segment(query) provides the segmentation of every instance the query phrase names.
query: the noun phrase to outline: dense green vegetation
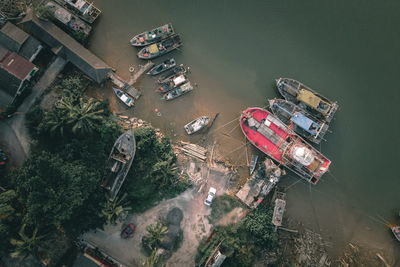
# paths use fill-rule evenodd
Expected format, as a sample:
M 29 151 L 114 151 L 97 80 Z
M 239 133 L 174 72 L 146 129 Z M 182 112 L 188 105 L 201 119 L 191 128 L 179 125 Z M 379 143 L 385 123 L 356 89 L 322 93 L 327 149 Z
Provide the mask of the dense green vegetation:
M 159 140 L 155 134 L 154 128 L 142 128 L 135 131 L 135 135 L 137 147 L 135 158 L 132 167 L 133 170 L 128 174 L 123 190 L 128 194 L 128 198 L 132 205 L 133 212 L 141 212 L 153 206 L 162 199 L 166 198 L 170 198 L 185 190 L 189 185 L 187 181 L 179 178 L 176 171 L 176 163 L 177 159 L 175 154 L 173 153 L 169 139 L 164 137 Z
M 211 213 L 209 219 L 211 224 L 213 224 L 217 222 L 226 214 L 233 210 L 234 208 L 239 207 L 244 207 L 244 205 L 235 197 L 228 195 L 225 194 L 221 196 L 217 196 L 213 201 L 211 205 Z
M 251 213 L 242 221 L 238 223 L 225 226 L 219 226 L 215 227 L 210 237 L 203 240 L 200 244 L 196 258 L 196 266 L 202 266 L 209 257 L 215 250 L 218 245 L 220 245 L 219 250 L 227 257 L 222 266 L 242 266 L 252 266 L 258 255 L 259 255 L 267 249 L 274 249 L 277 245 L 277 235 L 271 223 L 271 221 L 273 210 L 269 207 L 263 206 L 259 206 L 256 210 Z
M 104 166 L 115 140 L 123 131 L 108 110 L 107 104 L 85 97 L 83 93 L 84 80 L 77 76 L 69 76 L 56 85 L 62 92 L 61 98 L 48 110 L 42 110 L 38 104 L 27 115 L 28 126 L 33 140 L 32 152 L 22 167 L 12 171 L 2 178 L 1 184 L 10 190 L 0 194 L 0 251 L 9 253 L 14 257 L 23 258 L 33 256 L 51 265 L 55 265 L 70 246 L 77 236 L 90 229 L 101 227 L 106 223 L 114 223 L 122 213 L 130 210 L 129 204 L 136 210 L 144 210 L 161 198 L 170 196 L 186 188 L 186 184 L 177 179 L 176 172 L 172 170 L 176 161 L 176 157 L 171 150 L 171 146 L 167 138 L 158 140 L 153 129 L 143 129 L 136 131 L 137 148 L 136 157 L 119 198 L 112 201 L 107 198 L 107 193 L 99 185 L 108 172 Z

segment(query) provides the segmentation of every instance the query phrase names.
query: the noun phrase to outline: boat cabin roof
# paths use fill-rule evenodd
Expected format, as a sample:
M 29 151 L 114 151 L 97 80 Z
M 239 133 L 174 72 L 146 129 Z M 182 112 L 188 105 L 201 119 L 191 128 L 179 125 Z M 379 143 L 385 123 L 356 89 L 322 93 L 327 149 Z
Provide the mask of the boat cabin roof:
M 315 123 L 314 121 L 302 114 L 298 112 L 297 112 L 292 116 L 291 121 L 295 124 L 311 134 L 315 135 L 317 132 L 318 127 L 319 129 L 319 124 Z
M 180 84 L 184 82 L 186 79 L 184 75 L 183 74 L 173 79 L 173 81 L 175 86 Z
M 300 89 L 298 94 L 297 96 L 297 100 L 304 103 L 310 107 L 324 114 L 327 113 L 329 105 L 326 101 L 323 100 L 312 92 L 308 90 L 304 89 Z
M 153 44 L 149 46 L 149 52 L 152 54 L 158 53 L 159 51 L 157 44 Z

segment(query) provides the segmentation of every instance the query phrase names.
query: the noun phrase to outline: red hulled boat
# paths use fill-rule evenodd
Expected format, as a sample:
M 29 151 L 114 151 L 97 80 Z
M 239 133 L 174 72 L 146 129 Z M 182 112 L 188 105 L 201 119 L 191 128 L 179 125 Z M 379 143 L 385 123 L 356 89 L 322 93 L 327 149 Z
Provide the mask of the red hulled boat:
M 247 139 L 255 146 L 264 153 L 280 164 L 285 166 L 312 184 L 316 184 L 321 176 L 327 171 L 332 162 L 296 134 L 268 111 L 261 108 L 254 107 L 243 110 L 240 120 L 240 125 L 243 132 Z

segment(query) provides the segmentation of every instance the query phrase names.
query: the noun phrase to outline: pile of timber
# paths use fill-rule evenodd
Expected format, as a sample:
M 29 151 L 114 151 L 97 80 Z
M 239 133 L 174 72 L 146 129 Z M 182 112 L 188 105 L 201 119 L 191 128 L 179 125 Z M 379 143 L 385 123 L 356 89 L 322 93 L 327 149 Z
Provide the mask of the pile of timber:
M 184 142 L 181 141 L 182 145 L 182 147 L 178 147 L 178 149 L 182 151 L 185 155 L 198 159 L 204 162 L 207 158 L 207 149 L 195 144 Z

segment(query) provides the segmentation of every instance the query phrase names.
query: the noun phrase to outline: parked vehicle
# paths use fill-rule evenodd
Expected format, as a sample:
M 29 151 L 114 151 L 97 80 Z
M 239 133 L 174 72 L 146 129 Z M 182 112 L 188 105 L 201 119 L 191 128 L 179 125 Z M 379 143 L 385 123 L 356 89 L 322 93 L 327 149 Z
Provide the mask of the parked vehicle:
M 398 241 L 400 242 L 400 226 L 395 226 L 391 227 L 392 232 Z
M 128 95 L 128 94 L 121 90 L 117 88 L 113 88 L 114 91 L 116 95 L 123 103 L 129 107 L 132 107 L 134 104 L 134 99 Z
M 142 46 L 146 46 L 159 41 L 168 37 L 174 34 L 175 33 L 172 24 L 169 23 L 156 28 L 150 31 L 147 31 L 139 34 L 135 36 L 130 40 L 130 44 L 133 46 L 142 47 Z
M 121 238 L 126 239 L 132 237 L 136 229 L 136 225 L 132 224 L 134 223 L 129 223 L 129 224 L 125 226 L 121 232 Z
M 212 202 L 214 197 L 215 197 L 216 193 L 216 189 L 214 187 L 210 187 L 207 198 L 206 199 L 204 202 L 205 205 L 210 206 Z
M 146 73 L 153 76 L 156 75 L 157 75 L 170 69 L 176 66 L 176 62 L 174 58 L 170 58 L 159 64 L 155 66 Z
M 8 161 L 8 157 L 4 151 L 0 149 L 0 165 L 6 165 L 6 164 Z

